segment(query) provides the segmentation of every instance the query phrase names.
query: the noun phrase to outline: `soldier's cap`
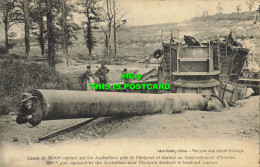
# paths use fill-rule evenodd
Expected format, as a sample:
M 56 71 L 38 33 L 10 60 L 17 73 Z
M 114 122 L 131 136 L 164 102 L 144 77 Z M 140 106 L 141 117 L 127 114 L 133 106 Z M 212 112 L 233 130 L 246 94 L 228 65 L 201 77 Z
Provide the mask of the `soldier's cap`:
M 127 68 L 124 68 L 124 72 L 128 71 L 127 70 Z
M 87 66 L 88 69 L 92 67 L 91 66 Z
M 105 66 L 105 63 L 102 63 L 101 66 Z
M 32 95 L 31 93 L 23 93 L 22 100 L 18 103 L 20 104 L 25 102 L 30 99 L 37 99 L 37 97 Z

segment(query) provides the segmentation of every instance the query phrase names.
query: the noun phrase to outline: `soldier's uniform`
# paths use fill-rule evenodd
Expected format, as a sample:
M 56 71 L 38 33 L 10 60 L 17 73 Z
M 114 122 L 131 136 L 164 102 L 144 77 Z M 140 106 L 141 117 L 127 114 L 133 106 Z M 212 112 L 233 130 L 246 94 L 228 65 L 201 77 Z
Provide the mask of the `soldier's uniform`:
M 29 93 L 24 93 L 23 98 L 24 99 L 20 102 L 19 102 L 21 105 L 16 118 L 16 122 L 19 124 L 24 124 L 28 122 L 29 123 L 33 126 L 34 126 L 38 125 L 41 121 L 42 117 L 43 117 L 41 107 L 38 107 L 38 102 L 37 97 L 33 96 Z M 30 99 L 32 99 L 33 103 L 31 108 L 29 110 L 25 105 L 26 101 Z M 31 115 L 31 118 L 28 117 Z
M 82 89 L 85 90 L 90 91 L 94 91 L 94 89 L 92 90 L 90 85 L 91 83 L 95 83 L 94 81 L 92 72 L 90 68 L 92 67 L 88 66 L 87 65 L 87 69 L 86 71 L 83 75 L 81 79 Z
M 105 66 L 103 63 L 100 68 L 96 71 L 95 75 L 98 77 L 101 84 L 106 84 L 107 83 L 107 79 L 106 75 L 109 71 L 110 70 L 106 67 Z
M 130 85 L 131 84 L 130 79 L 126 79 L 125 77 L 124 82 L 124 84 L 129 84 Z M 124 68 L 124 71 L 121 73 L 126 75 L 127 71 L 127 70 L 128 69 Z M 128 86 L 126 89 L 127 92 L 130 92 L 130 90 Z
M 90 78 L 91 76 L 92 78 L 92 73 L 91 69 L 87 69 L 85 73 L 85 77 L 87 81 L 88 80 L 89 82 Z

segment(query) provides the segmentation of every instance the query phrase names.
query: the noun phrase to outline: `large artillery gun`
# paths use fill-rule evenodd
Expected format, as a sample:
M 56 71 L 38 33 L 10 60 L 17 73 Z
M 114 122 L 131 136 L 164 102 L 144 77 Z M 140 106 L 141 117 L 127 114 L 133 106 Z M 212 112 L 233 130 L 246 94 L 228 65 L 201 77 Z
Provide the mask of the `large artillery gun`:
M 222 38 L 206 41 L 208 42 L 201 43 L 192 37 L 188 36 L 184 36 L 184 42 L 180 42 L 178 30 L 177 35 L 173 35 L 173 31 L 171 31 L 171 36 L 169 41 L 161 41 L 162 45 L 161 49 L 163 54 L 160 66 L 149 71 L 145 71 L 142 76 L 143 76 L 141 81 L 133 81 L 132 84 L 144 83 L 159 84 L 164 84 L 166 83 L 171 84 L 171 89 L 167 91 L 146 90 L 147 93 L 161 93 L 165 92 L 170 93 L 193 93 L 207 95 L 213 94 L 225 100 L 225 96 L 230 90 L 224 90 L 228 86 L 223 86 L 223 84 L 231 84 L 231 87 L 237 87 L 236 83 L 237 83 L 248 54 L 249 49 L 242 47 L 242 45 L 236 41 L 231 32 L 227 38 Z M 243 98 L 246 92 L 245 87 L 240 90 L 241 86 L 238 86 L 240 91 L 238 94 L 241 94 L 239 98 Z M 237 94 L 234 90 L 231 90 L 231 95 Z M 131 92 L 141 92 L 138 90 L 134 90 Z M 123 86 L 123 82 L 119 83 Z
M 177 93 L 195 93 L 208 95 L 213 94 L 217 96 L 231 104 L 239 99 L 243 99 L 246 95 L 246 87 L 237 84 L 240 75 L 250 49 L 245 48 L 239 43 L 236 40 L 232 35 L 232 30 L 227 38 L 211 40 L 204 43 L 199 43 L 196 41 L 192 43 L 193 37 L 189 43 L 187 39 L 184 44 L 171 38 L 169 43 L 162 43 L 164 52 L 164 61 L 163 69 L 165 76 L 163 81 L 172 83 L 174 89 L 171 91 Z
M 31 93 L 39 99 L 39 111 L 42 116 L 42 120 L 77 118 L 101 117 L 114 116 L 125 116 L 151 114 L 162 112 L 167 113 L 172 113 L 179 112 L 186 109 L 202 110 L 213 110 L 218 111 L 239 99 L 244 98 L 246 93 L 246 87 L 236 84 L 238 80 L 249 50 L 240 46 L 233 46 L 229 39 L 219 40 L 211 40 L 207 42 L 193 45 L 189 43 L 183 43 L 179 40 L 175 40 L 172 34 L 169 42 L 162 42 L 163 57 L 159 67 L 151 70 L 145 70 L 140 81 L 131 81 L 131 84 L 138 84 L 142 83 L 149 84 L 170 84 L 172 89 L 166 90 L 151 90 L 147 89 L 133 90 L 123 94 L 124 89 L 118 90 L 112 89 L 108 91 L 116 91 L 120 92 L 96 92 L 80 91 L 36 90 Z M 120 84 L 123 89 L 124 82 L 113 84 Z

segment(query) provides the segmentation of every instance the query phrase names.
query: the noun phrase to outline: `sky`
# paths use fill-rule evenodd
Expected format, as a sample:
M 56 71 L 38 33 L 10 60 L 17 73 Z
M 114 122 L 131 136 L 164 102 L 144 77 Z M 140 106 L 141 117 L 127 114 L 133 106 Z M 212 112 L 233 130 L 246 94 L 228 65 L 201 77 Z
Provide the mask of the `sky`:
M 247 6 L 245 3 L 248 0 L 116 0 L 116 1 L 120 7 L 120 12 L 126 14 L 125 18 L 127 21 L 127 25 L 145 25 L 166 23 L 179 22 L 190 19 L 194 17 L 202 16 L 203 11 L 207 10 L 210 15 L 214 15 L 217 11 L 217 6 L 220 2 L 223 9 L 222 13 L 229 13 L 236 12 L 236 5 L 241 4 L 242 11 L 248 11 Z M 17 32 L 19 38 L 23 33 L 19 28 L 14 26 L 9 32 Z M 82 15 L 75 14 L 75 22 L 79 24 L 83 20 Z M 4 40 L 4 29 L 0 26 L 0 40 Z M 255 6 L 253 10 L 255 11 L 258 7 L 259 2 L 256 0 Z M 72 0 L 72 2 L 75 1 L 77 0 Z
M 129 21 L 128 23 L 132 25 L 145 25 L 162 23 L 177 22 L 181 22 L 188 19 L 202 15 L 203 11 L 207 10 L 210 16 L 216 14 L 217 10 L 217 6 L 219 2 L 220 2 L 223 9 L 222 13 L 228 13 L 237 12 L 235 11 L 237 4 L 241 4 L 242 11 L 248 11 L 247 7 L 245 3 L 248 0 L 218 0 L 220 1 L 214 0 L 119 0 L 120 4 L 127 12 L 127 16 Z M 258 6 L 256 3 L 254 10 L 256 10 Z

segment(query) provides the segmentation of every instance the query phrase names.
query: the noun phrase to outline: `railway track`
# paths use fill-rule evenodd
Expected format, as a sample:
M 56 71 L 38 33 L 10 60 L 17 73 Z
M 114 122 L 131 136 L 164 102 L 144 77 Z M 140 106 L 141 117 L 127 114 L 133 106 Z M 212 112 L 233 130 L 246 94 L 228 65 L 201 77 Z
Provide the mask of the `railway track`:
M 67 128 L 65 128 L 61 130 L 57 131 L 53 133 L 51 133 L 42 137 L 38 138 L 38 140 L 39 142 L 45 140 L 55 137 L 62 134 L 67 133 L 71 131 L 79 128 L 94 121 L 98 119 L 99 118 L 93 118 L 89 119 L 85 121 L 75 125 L 71 126 Z
M 104 117 L 92 118 L 72 126 L 48 134 L 37 138 L 35 142 L 41 142 L 54 143 L 61 142 L 66 140 L 75 139 L 86 140 L 90 140 L 98 138 L 103 137 L 109 134 L 120 131 L 120 129 L 127 129 L 130 123 L 138 122 L 143 117 L 139 116 L 130 116 L 126 117 Z

